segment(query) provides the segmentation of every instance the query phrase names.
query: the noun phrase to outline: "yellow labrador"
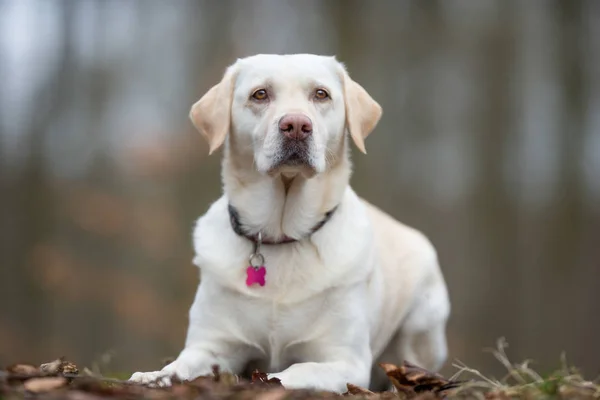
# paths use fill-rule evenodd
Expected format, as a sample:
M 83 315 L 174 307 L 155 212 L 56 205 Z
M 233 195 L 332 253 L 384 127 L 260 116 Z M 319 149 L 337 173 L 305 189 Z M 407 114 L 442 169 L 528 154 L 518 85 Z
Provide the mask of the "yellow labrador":
M 211 153 L 224 144 L 222 171 L 224 193 L 198 221 L 194 231 L 195 263 L 201 270 L 201 282 L 189 314 L 189 327 L 184 349 L 176 360 L 160 371 L 133 374 L 131 381 L 168 385 L 172 376 L 188 380 L 211 372 L 213 364 L 237 374 L 250 365 L 267 371 L 287 388 L 311 388 L 344 392 L 348 383 L 380 389 L 383 383 L 374 362 L 400 363 L 404 359 L 435 371 L 447 357 L 445 328 L 450 309 L 447 291 L 434 248 L 421 233 L 402 224 L 358 197 L 350 186 L 349 138 L 365 153 L 364 141 L 381 117 L 381 107 L 347 73 L 343 65 L 333 57 L 299 54 L 295 55 L 258 55 L 238 60 L 228 68 L 221 82 L 214 86 L 191 108 L 191 120 L 209 143 Z

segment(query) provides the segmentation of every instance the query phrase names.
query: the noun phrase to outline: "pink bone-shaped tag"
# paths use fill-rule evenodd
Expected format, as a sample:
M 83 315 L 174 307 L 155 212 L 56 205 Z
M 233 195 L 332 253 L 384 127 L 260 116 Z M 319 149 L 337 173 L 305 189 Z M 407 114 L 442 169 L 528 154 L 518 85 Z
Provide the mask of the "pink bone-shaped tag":
M 247 269 L 247 277 L 246 282 L 247 286 L 251 286 L 257 282 L 261 287 L 265 285 L 266 268 L 263 266 L 256 268 L 250 265 Z

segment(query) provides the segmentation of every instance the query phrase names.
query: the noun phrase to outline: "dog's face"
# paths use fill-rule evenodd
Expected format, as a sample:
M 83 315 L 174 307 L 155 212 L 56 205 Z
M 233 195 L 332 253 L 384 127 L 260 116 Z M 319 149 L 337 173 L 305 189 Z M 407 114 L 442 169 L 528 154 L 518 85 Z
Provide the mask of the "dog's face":
M 381 109 L 362 87 L 350 79 L 343 66 L 332 57 L 299 54 L 295 55 L 259 55 L 239 60 L 228 69 L 222 81 L 215 86 L 192 107 L 191 118 L 197 128 L 208 139 L 211 153 L 222 144 L 227 135 L 231 135 L 230 144 L 235 146 L 238 152 L 251 152 L 257 171 L 271 175 L 282 173 L 290 176 L 299 173 L 309 176 L 323 172 L 340 152 L 345 132 L 349 130 L 356 145 L 364 152 L 364 138 L 373 130 L 381 115 Z
M 238 73 L 234 89 L 231 115 L 232 123 L 232 131 L 243 145 L 252 145 L 256 167 L 260 172 L 271 173 L 277 172 L 292 173 L 300 171 L 315 172 L 323 172 L 326 168 L 326 155 L 337 153 L 345 127 L 345 109 L 343 87 L 337 68 L 337 62 L 330 58 L 304 55 L 285 57 L 269 55 L 263 55 L 241 60 L 237 65 Z

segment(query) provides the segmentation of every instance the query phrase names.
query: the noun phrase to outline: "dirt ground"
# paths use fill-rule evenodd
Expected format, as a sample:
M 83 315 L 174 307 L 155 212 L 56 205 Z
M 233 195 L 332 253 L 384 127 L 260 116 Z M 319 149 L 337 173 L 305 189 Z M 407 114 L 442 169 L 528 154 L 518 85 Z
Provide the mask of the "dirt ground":
M 249 380 L 221 371 L 215 366 L 212 375 L 198 378 L 188 382 L 175 381 L 172 386 L 165 388 L 145 386 L 103 375 L 86 368 L 81 369 L 73 363 L 61 358 L 38 366 L 27 364 L 16 364 L 0 369 L 0 400 L 25 399 L 31 398 L 48 400 L 59 399 L 82 400 L 117 399 L 234 399 L 238 400 L 251 399 L 272 400 L 295 399 L 329 399 L 341 397 L 336 393 L 307 390 L 286 390 L 277 379 L 267 379 L 267 374 L 255 371 Z M 490 379 L 479 371 L 458 364 L 459 371 L 455 376 L 447 378 L 406 362 L 399 366 L 388 364 L 380 364 L 385 371 L 394 390 L 385 392 L 375 393 L 363 388 L 348 384 L 346 393 L 340 396 L 358 399 L 555 399 L 600 399 L 600 386 L 597 382 L 587 381 L 579 375 L 576 369 L 564 365 L 561 369 L 543 378 L 525 363 L 514 364 L 509 361 L 504 351 L 505 343 L 499 340 L 497 349 L 493 354 L 508 370 L 503 380 Z

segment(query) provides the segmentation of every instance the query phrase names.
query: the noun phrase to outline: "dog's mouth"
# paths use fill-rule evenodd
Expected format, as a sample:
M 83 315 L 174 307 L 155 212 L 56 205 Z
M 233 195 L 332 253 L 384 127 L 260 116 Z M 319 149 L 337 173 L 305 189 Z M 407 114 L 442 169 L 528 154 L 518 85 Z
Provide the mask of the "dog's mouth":
M 270 171 L 271 175 L 282 172 L 309 172 L 314 171 L 314 166 L 311 161 L 309 147 L 309 143 L 305 141 L 293 141 L 289 140 L 282 143 L 278 156 Z
M 289 140 L 283 142 L 281 147 L 280 154 L 278 158 L 278 164 L 281 166 L 296 166 L 303 165 L 310 166 L 309 147 L 307 141 L 293 141 Z

